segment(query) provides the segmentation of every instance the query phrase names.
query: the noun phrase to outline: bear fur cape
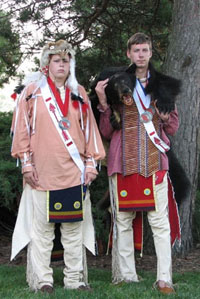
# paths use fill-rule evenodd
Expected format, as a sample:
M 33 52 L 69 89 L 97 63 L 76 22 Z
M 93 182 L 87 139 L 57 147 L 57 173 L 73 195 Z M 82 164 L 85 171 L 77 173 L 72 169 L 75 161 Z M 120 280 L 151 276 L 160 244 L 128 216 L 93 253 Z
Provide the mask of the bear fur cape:
M 98 82 L 107 78 L 109 78 L 108 84 L 105 90 L 106 95 L 108 103 L 112 110 L 118 110 L 122 103 L 122 96 L 128 92 L 132 94 L 136 84 L 136 66 L 137 65 L 133 64 L 128 67 L 111 67 L 105 68 L 93 82 L 91 88 L 90 97 L 93 109 L 97 122 L 99 121 L 99 113 L 97 107 L 98 103 L 98 98 L 95 91 L 95 88 Z M 156 105 L 159 111 L 164 113 L 173 111 L 175 107 L 176 96 L 180 93 L 181 81 L 172 77 L 166 75 L 159 72 L 154 69 L 151 63 L 149 63 L 149 67 L 150 77 L 148 80 L 148 84 L 145 90 L 147 94 L 151 94 L 153 101 L 156 101 Z

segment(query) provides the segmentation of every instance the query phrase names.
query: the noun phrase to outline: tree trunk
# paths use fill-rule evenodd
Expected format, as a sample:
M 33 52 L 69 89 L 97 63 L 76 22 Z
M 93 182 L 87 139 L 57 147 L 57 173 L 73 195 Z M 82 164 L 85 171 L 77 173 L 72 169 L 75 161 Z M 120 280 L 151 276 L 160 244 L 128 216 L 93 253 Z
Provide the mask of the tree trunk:
M 179 209 L 182 234 L 181 247 L 175 246 L 174 253 L 184 255 L 191 249 L 193 244 L 192 235 L 192 219 L 196 194 L 198 174 L 199 152 L 199 125 L 200 103 L 200 37 L 199 33 L 200 23 L 200 0 L 174 0 L 172 27 L 172 32 L 165 65 L 166 73 L 182 80 L 182 90 L 177 101 L 180 123 L 180 128 L 176 135 L 172 140 L 172 146 L 179 160 L 186 171 L 191 182 L 191 190 L 186 196 L 185 200 L 181 202 L 180 209 Z

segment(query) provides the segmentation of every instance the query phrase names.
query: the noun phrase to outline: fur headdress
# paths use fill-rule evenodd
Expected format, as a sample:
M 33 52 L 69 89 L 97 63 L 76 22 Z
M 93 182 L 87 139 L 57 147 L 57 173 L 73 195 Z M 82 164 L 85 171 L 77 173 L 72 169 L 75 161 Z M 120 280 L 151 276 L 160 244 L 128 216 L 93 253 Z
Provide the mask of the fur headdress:
M 57 54 L 62 56 L 63 55 L 68 54 L 70 58 L 70 73 L 67 82 L 72 91 L 75 95 L 78 95 L 78 83 L 75 74 L 75 50 L 73 49 L 71 44 L 64 40 L 59 40 L 55 42 L 50 42 L 45 45 L 42 51 L 40 62 L 41 71 L 45 74 L 48 68 L 50 57 L 50 55 L 54 55 Z
M 50 59 L 50 55 L 54 55 L 57 54 L 61 55 L 68 54 L 70 58 L 70 71 L 69 76 L 66 83 L 69 87 L 74 95 L 78 97 L 78 83 L 75 74 L 75 51 L 70 44 L 63 40 L 60 40 L 56 42 L 50 42 L 45 45 L 43 49 L 41 54 L 40 65 L 40 71 L 34 72 L 30 74 L 26 75 L 26 76 L 23 81 L 23 83 L 25 86 L 32 82 L 37 82 L 37 84 L 36 91 L 38 87 L 39 88 L 42 83 L 43 80 L 48 73 L 48 67 Z
M 72 48 L 71 44 L 64 40 L 59 40 L 55 42 L 50 42 L 45 45 L 43 49 L 41 54 L 40 65 L 41 69 L 49 65 L 49 56 L 52 55 L 58 54 L 59 55 L 63 55 L 67 54 L 69 55 L 71 59 L 75 60 L 75 50 L 73 49 Z

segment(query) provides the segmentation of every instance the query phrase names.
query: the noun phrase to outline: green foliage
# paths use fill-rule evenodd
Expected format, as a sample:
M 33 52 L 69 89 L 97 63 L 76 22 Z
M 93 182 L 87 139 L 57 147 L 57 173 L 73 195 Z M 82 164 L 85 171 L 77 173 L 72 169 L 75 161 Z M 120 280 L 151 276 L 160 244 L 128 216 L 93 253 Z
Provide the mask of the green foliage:
M 26 283 L 25 272 L 25 267 L 19 266 L 6 266 L 0 265 L 0 298 L 8 299 L 12 298 L 19 299 L 27 299 L 54 298 L 60 299 L 71 298 L 85 298 L 98 299 L 103 298 L 129 299 L 127 298 L 136 299 L 141 299 L 166 298 L 166 295 L 162 295 L 157 291 L 152 288 L 153 283 L 155 280 L 155 273 L 149 272 L 139 271 L 139 274 L 144 280 L 139 283 L 126 284 L 119 286 L 115 286 L 111 284 L 111 274 L 109 270 L 89 269 L 89 282 L 94 292 L 81 291 L 73 290 L 65 290 L 63 287 L 63 273 L 61 268 L 54 268 L 55 284 L 55 293 L 52 295 L 45 295 L 41 293 L 35 293 L 30 291 Z M 198 299 L 200 290 L 199 282 L 200 278 L 200 272 L 187 272 L 185 273 L 178 273 L 174 274 L 174 281 L 177 293 L 170 295 L 170 298 L 191 299 Z
M 8 82 L 10 77 L 16 75 L 16 69 L 18 66 L 21 59 L 21 55 L 19 39 L 19 34 L 14 31 L 11 24 L 10 18 L 6 16 L 4 12 L 0 11 L 0 87 L 2 87 L 4 83 Z
M 107 66 L 112 66 L 127 65 L 129 61 L 126 56 L 126 44 L 129 37 L 137 31 L 141 31 L 146 33 L 152 37 L 153 43 L 153 57 L 152 59 L 156 67 L 160 68 L 164 60 L 165 56 L 166 48 L 168 44 L 168 38 L 170 30 L 171 18 L 171 10 L 172 8 L 168 1 L 163 1 L 156 6 L 156 1 L 148 1 L 148 6 L 146 1 L 122 1 L 109 1 L 108 7 L 90 27 L 89 39 L 90 45 L 84 51 L 82 48 L 78 48 L 77 55 L 77 72 L 79 80 L 87 89 L 88 87 L 88 79 L 89 79 Z M 81 21 L 84 22 L 84 17 Z
M 11 212 L 16 212 L 17 208 L 17 203 L 21 195 L 22 187 L 22 179 L 20 169 L 16 167 L 16 160 L 12 158 L 10 153 L 11 147 L 10 127 L 11 127 L 12 113 L 0 113 L 0 207 L 8 208 Z
M 16 9 L 16 1 L 12 0 L 1 0 L 7 7 L 8 15 L 12 15 L 15 28 L 18 29 L 22 41 L 25 41 L 25 48 L 24 55 L 37 53 L 46 41 L 63 38 L 67 40 L 75 46 L 77 46 L 77 53 L 76 57 L 77 63 L 77 71 L 79 82 L 88 89 L 92 78 L 104 68 L 108 66 L 128 65 L 129 61 L 126 57 L 126 44 L 129 37 L 137 31 L 141 31 L 148 34 L 152 37 L 154 54 L 153 59 L 157 66 L 162 65 L 165 57 L 166 48 L 168 44 L 168 38 L 170 31 L 172 5 L 172 1 L 166 0 L 161 1 L 155 0 L 134 0 L 114 0 L 94 1 L 90 0 L 50 1 L 40 1 L 18 0 Z M 36 30 L 38 30 L 44 34 L 39 41 L 35 39 L 32 34 L 33 26 L 28 26 L 31 22 Z M 26 25 L 26 30 L 23 29 Z
M 31 11 L 28 7 L 28 9 L 24 9 L 24 10 L 20 12 L 19 20 L 23 23 L 28 22 L 30 18 Z

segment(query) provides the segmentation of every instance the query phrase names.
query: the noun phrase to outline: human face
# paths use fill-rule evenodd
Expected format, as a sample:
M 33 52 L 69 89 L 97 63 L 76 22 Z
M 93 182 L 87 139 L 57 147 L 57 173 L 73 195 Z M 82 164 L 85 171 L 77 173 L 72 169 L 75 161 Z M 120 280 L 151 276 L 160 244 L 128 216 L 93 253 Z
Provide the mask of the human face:
M 56 54 L 51 56 L 49 64 L 49 74 L 50 78 L 54 81 L 59 81 L 63 83 L 65 82 L 69 74 L 70 64 L 70 58 L 68 54 L 60 55 L 59 55 Z
M 127 50 L 127 57 L 130 59 L 131 63 L 135 63 L 137 67 L 137 68 L 141 68 L 146 69 L 148 68 L 149 61 L 152 55 L 152 50 L 151 52 L 150 45 L 147 43 L 143 43 L 145 44 L 134 44 L 132 45 L 130 50 Z

